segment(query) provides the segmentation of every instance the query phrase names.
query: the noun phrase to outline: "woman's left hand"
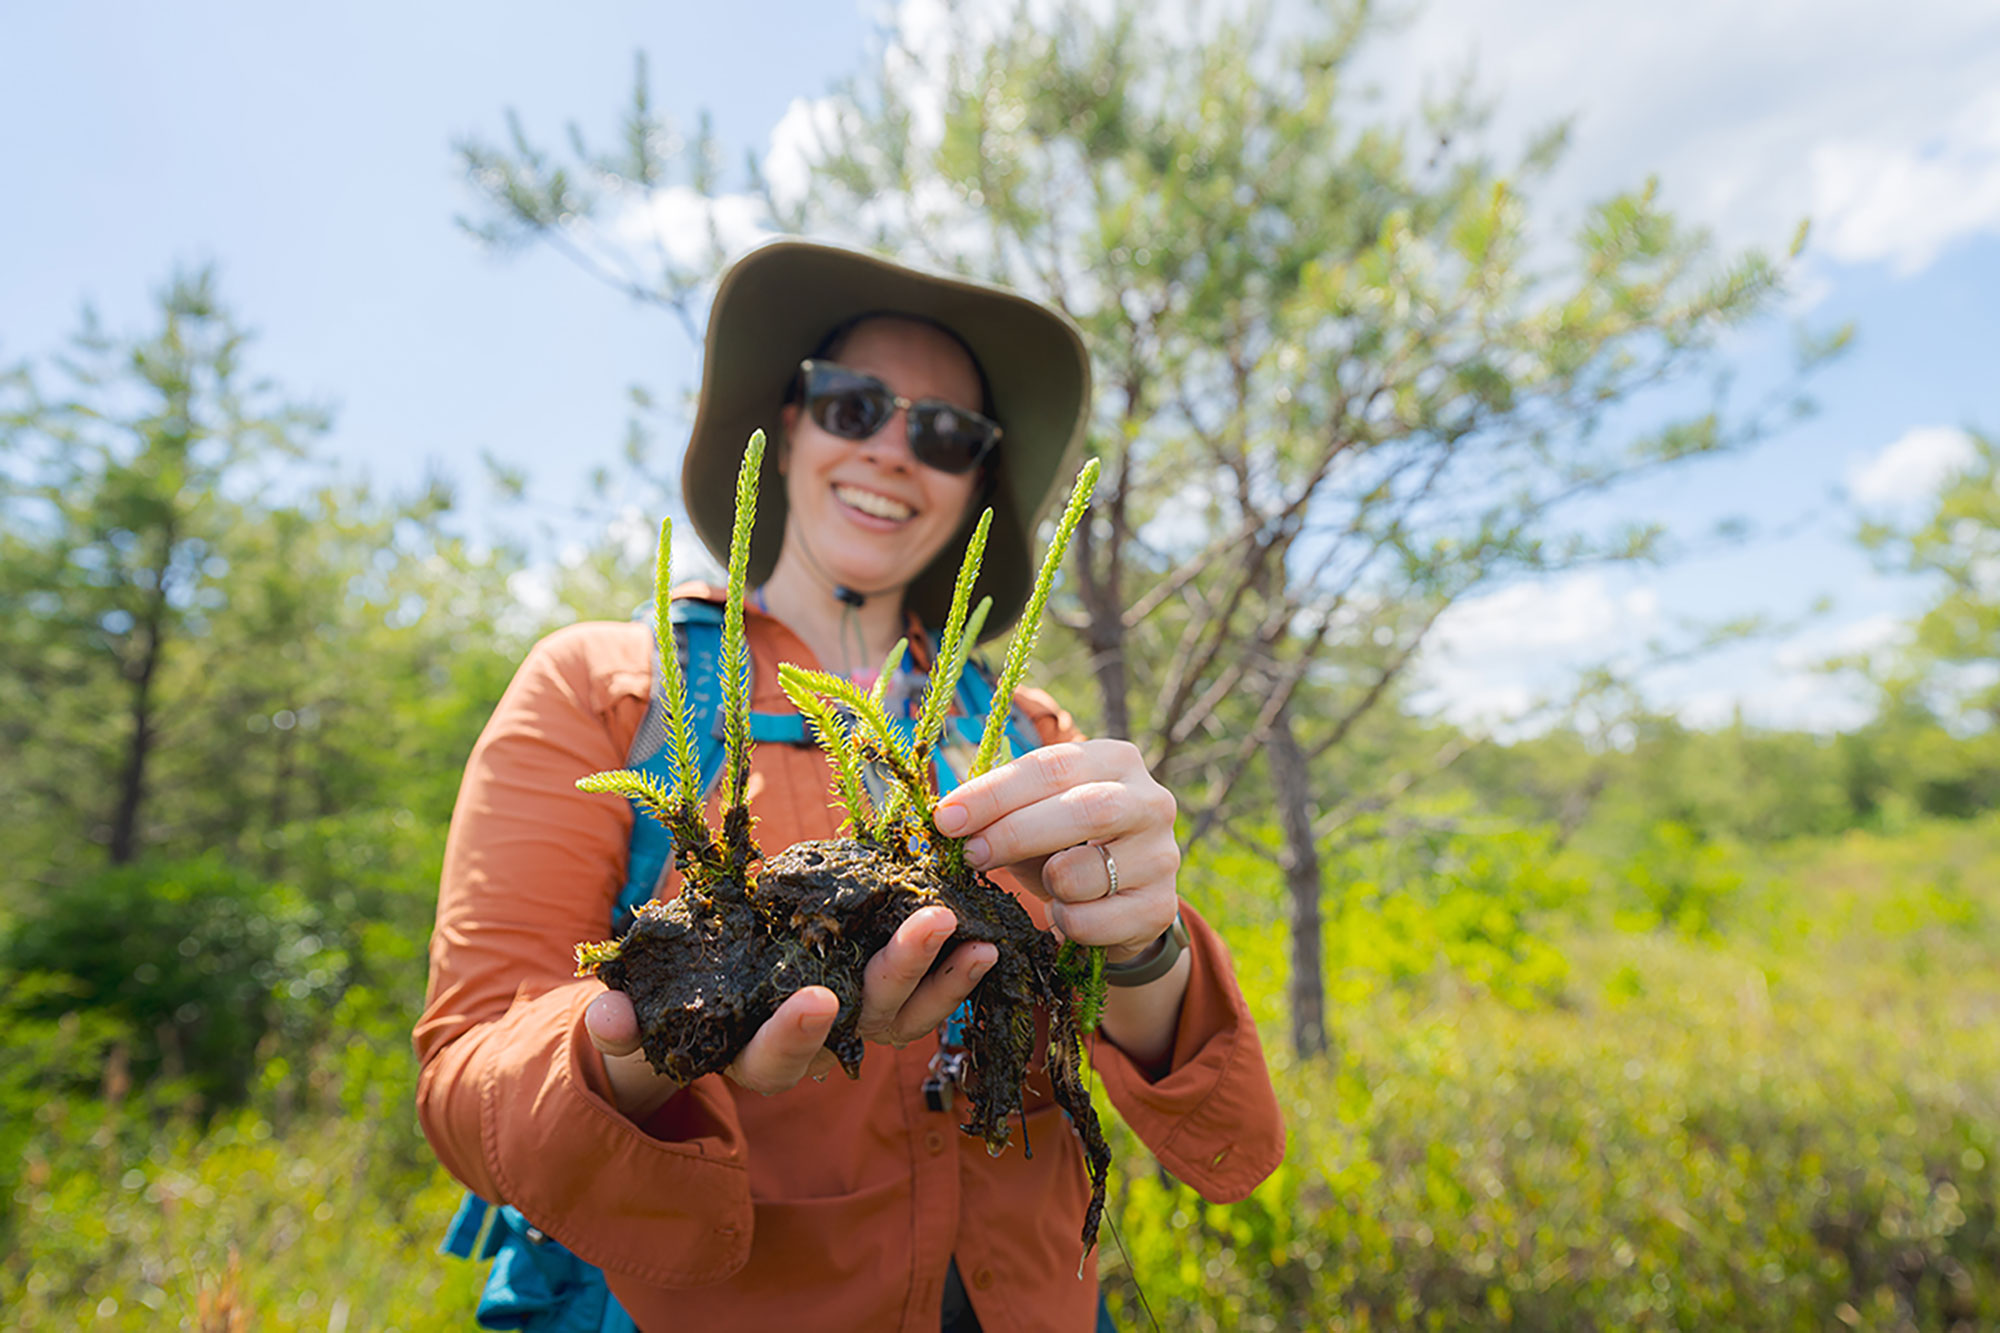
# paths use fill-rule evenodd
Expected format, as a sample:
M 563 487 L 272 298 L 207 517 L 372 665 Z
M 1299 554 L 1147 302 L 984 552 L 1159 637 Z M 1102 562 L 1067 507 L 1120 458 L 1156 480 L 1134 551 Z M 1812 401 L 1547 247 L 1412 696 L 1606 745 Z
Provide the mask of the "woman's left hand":
M 1171 925 L 1178 907 L 1176 880 L 1181 856 L 1174 836 L 1175 800 L 1148 772 L 1138 749 L 1127 741 L 1106 739 L 1044 746 L 965 784 L 938 802 L 933 820 L 942 834 L 965 839 L 968 862 L 983 872 L 1006 866 L 1016 872 L 1027 888 L 1049 901 L 1052 921 L 1067 939 L 1105 948 L 1108 962 L 1125 962 L 1147 951 Z

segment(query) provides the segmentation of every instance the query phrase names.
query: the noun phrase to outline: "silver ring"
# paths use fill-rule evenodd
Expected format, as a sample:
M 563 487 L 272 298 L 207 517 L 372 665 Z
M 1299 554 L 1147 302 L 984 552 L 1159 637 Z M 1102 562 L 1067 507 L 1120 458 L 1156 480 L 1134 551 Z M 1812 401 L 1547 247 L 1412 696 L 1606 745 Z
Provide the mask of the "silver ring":
M 1102 857 L 1109 884 L 1105 897 L 1115 896 L 1119 891 L 1119 876 L 1115 861 L 1107 844 L 1103 843 L 1094 844 Z

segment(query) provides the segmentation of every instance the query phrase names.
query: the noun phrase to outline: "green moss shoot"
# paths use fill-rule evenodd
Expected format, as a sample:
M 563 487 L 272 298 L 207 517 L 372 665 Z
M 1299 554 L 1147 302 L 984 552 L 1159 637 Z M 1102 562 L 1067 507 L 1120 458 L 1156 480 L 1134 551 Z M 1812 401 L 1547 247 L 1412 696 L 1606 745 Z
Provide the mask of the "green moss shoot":
M 701 799 L 698 769 L 687 710 L 686 686 L 672 627 L 671 614 L 671 518 L 662 521 L 655 568 L 655 600 L 654 625 L 661 684 L 678 799 L 698 809 Z
M 751 744 L 749 733 L 749 658 L 743 617 L 751 534 L 755 524 L 757 489 L 765 445 L 765 434 L 760 428 L 749 437 L 737 480 L 735 522 L 732 534 L 722 640 L 722 676 L 724 723 L 723 805 L 726 810 L 740 804 L 747 782 Z
M 895 672 L 899 669 L 908 649 L 908 638 L 899 638 L 886 658 L 870 692 L 870 698 L 879 707 L 883 705 L 886 699 L 887 690 Z
M 967 776 L 968 780 L 989 771 L 997 759 L 1014 692 L 1022 680 L 1035 645 L 1054 578 L 1069 543 L 1089 503 L 1100 469 L 1099 460 L 1091 459 L 1082 468 L 1038 574 L 1034 588 L 1009 647 L 979 749 Z
M 857 836 L 869 833 L 873 824 L 873 811 L 862 777 L 862 763 L 847 729 L 834 710 L 813 688 L 804 671 L 794 664 L 784 663 L 779 667 L 780 686 L 808 721 L 821 748 L 828 754 L 834 773 L 833 792 L 847 812 L 849 831 Z
M 979 574 L 994 512 L 989 508 L 982 513 L 967 544 L 932 668 L 915 730 L 913 749 L 919 768 L 924 767 L 939 738 L 956 689 L 957 679 L 966 655 L 966 626 L 971 590 Z

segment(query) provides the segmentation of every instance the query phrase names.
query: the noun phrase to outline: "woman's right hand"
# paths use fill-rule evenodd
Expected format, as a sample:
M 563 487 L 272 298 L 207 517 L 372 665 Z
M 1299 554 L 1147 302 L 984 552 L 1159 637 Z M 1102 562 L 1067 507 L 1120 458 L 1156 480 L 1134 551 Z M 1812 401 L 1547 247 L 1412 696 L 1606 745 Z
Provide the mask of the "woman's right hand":
M 909 917 L 866 967 L 858 1029 L 863 1039 L 900 1047 L 933 1031 L 963 1002 L 998 957 L 991 943 L 961 944 L 934 974 L 928 970 L 957 924 L 947 908 L 926 907 Z M 811 986 L 794 993 L 767 1019 L 724 1072 L 745 1088 L 767 1095 L 787 1090 L 808 1075 L 822 1077 L 838 1064 L 824 1044 L 838 1013 L 838 998 L 826 987 Z M 634 1121 L 645 1121 L 682 1085 L 654 1071 L 641 1049 L 637 1022 L 630 997 L 609 989 L 588 1005 L 585 1028 L 601 1056 L 617 1108 Z

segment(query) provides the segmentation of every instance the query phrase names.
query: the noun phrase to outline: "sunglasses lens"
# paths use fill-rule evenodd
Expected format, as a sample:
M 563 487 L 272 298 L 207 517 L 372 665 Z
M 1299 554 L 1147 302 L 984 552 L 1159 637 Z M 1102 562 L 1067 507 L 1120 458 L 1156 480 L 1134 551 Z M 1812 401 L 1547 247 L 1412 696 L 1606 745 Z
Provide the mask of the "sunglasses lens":
M 837 387 L 830 387 L 811 395 L 809 405 L 814 420 L 829 433 L 849 440 L 863 440 L 873 435 L 887 419 L 892 409 L 885 393 L 852 383 Z
M 803 398 L 811 418 L 828 433 L 855 442 L 874 436 L 894 414 L 899 401 L 880 380 L 837 366 L 809 361 L 803 365 L 806 376 Z M 909 414 L 909 442 L 913 455 L 925 465 L 947 473 L 962 474 L 978 464 L 999 438 L 999 426 L 983 417 L 934 399 L 912 404 Z
M 992 423 L 944 404 L 919 404 L 912 417 L 912 452 L 926 465 L 948 473 L 962 473 L 974 467 L 994 442 L 996 430 Z

